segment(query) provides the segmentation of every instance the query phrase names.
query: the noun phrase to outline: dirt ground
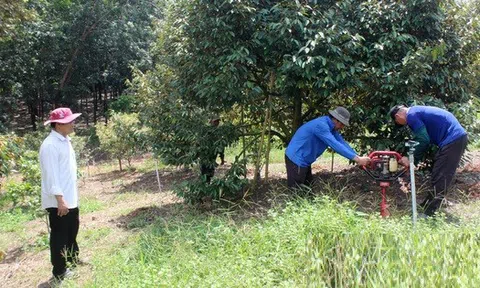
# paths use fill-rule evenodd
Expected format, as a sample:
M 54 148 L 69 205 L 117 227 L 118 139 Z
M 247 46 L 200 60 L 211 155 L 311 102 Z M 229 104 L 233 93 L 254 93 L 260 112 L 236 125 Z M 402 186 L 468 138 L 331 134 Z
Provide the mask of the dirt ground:
M 87 199 L 91 203 L 97 203 L 100 207 L 91 212 L 81 213 L 81 221 L 79 240 L 81 259 L 88 264 L 79 267 L 80 278 L 74 281 L 80 286 L 93 277 L 92 262 L 95 254 L 108 250 L 114 245 L 126 243 L 146 226 L 159 218 L 166 221 L 194 208 L 184 205 L 181 200 L 171 192 L 174 184 L 196 176 L 196 172 L 189 169 L 163 168 L 159 174 L 161 184 L 159 188 L 155 171 L 144 172 L 128 171 L 121 172 L 105 166 L 90 167 L 88 175 L 79 181 L 79 191 L 81 199 Z M 48 244 L 40 245 L 41 249 L 34 249 L 38 246 L 38 239 L 48 239 L 45 217 L 27 223 L 24 230 L 20 233 L 9 232 L 1 236 L 10 240 L 6 254 L 0 265 L 0 287 L 37 287 L 50 278 L 50 268 Z M 380 187 L 363 171 L 358 168 L 344 164 L 336 164 L 332 174 L 329 164 L 322 163 L 313 167 L 314 179 L 312 194 L 328 194 L 342 201 L 355 201 L 359 210 L 370 213 L 379 213 Z M 285 199 L 289 192 L 286 186 L 286 173 L 282 162 L 270 166 L 270 177 L 268 181 L 262 181 L 255 191 L 246 190 L 246 195 L 235 203 L 229 203 L 231 209 L 235 209 L 241 217 L 263 217 L 268 208 Z M 479 217 L 478 209 L 466 209 L 466 207 L 480 198 L 480 151 L 471 153 L 472 159 L 471 163 L 459 170 L 456 180 L 447 197 L 447 210 L 466 219 Z M 387 190 L 387 198 L 391 215 L 404 215 L 410 213 L 410 196 L 407 189 L 409 179 L 406 175 Z M 418 202 L 424 199 L 428 186 L 428 177 L 416 172 L 416 184 L 418 191 Z M 199 213 L 215 213 L 215 202 L 213 206 L 200 207 Z M 217 173 L 221 174 L 228 168 L 228 164 L 219 168 Z M 132 165 L 139 165 L 146 159 L 137 159 Z

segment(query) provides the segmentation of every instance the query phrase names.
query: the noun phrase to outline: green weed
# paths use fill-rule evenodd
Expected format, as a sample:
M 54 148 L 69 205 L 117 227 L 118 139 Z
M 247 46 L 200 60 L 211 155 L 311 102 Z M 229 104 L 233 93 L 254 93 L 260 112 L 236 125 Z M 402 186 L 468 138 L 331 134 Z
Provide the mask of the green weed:
M 93 198 L 83 197 L 85 198 L 81 198 L 79 202 L 79 206 L 81 213 L 89 213 L 97 211 L 104 209 L 104 206 L 102 202 L 94 198 Z
M 98 228 L 86 230 L 80 230 L 79 233 L 79 246 L 84 245 L 92 245 L 109 234 L 111 233 L 111 228 L 107 227 L 100 227 L 102 228 Z
M 282 208 L 272 209 L 268 218 L 237 222 L 227 217 L 187 215 L 181 219 L 155 223 L 135 244 L 96 260 L 95 281 L 86 285 L 93 287 L 313 287 L 477 287 L 480 283 L 478 271 L 480 264 L 480 228 L 467 224 L 456 226 L 446 223 L 441 219 L 422 221 L 414 228 L 408 218 L 386 220 L 366 215 L 326 197 L 309 200 L 297 200 Z
M 0 211 L 0 232 L 16 232 L 24 229 L 24 224 L 29 221 L 35 218 L 35 213 L 24 213 L 21 209 L 17 208 L 9 211 Z

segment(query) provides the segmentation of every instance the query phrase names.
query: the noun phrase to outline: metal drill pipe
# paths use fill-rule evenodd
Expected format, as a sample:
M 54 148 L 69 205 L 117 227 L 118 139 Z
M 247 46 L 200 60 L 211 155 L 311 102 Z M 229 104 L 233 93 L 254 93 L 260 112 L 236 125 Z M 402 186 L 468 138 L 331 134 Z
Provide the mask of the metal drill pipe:
M 413 158 L 413 153 L 411 153 L 409 152 L 410 172 L 411 183 L 412 203 L 412 215 L 413 223 L 415 226 L 417 219 L 416 200 L 416 191 L 415 182 Z
M 408 141 L 406 144 L 407 147 L 409 147 L 408 156 L 409 154 L 410 179 L 411 183 L 412 205 L 412 218 L 413 224 L 415 227 L 417 221 L 416 196 L 415 178 L 414 169 L 414 156 L 415 146 L 418 145 L 418 142 L 412 141 Z

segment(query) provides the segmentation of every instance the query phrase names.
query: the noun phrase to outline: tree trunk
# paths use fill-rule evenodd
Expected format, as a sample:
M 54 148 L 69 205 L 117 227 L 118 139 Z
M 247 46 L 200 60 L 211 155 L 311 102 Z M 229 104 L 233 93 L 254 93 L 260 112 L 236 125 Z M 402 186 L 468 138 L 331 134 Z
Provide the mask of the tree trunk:
M 261 161 L 263 154 L 264 145 L 265 137 L 266 132 L 268 123 L 268 112 L 266 112 L 266 114 L 264 122 L 262 126 L 262 130 L 260 138 L 260 140 L 255 161 L 253 185 L 253 189 L 255 189 L 261 177 L 260 173 L 262 172 L 260 171 L 261 165 Z M 269 97 L 269 95 L 267 99 L 271 99 Z M 265 103 L 268 104 L 268 102 Z
M 295 91 L 294 94 L 294 113 L 292 125 L 292 132 L 289 138 L 290 139 L 299 127 L 303 124 L 302 121 L 302 95 L 301 91 Z
M 42 107 L 41 109 L 42 101 L 41 91 L 42 90 L 38 89 L 37 94 L 36 104 L 37 118 L 38 116 L 41 120 L 42 119 L 41 114 Z
M 45 92 L 44 94 L 43 90 L 40 96 L 40 106 L 39 117 L 42 119 L 44 119 L 45 113 L 44 108 L 45 110 L 45 103 L 44 98 Z
M 88 105 L 88 100 L 89 96 L 87 93 L 85 96 L 84 103 L 85 101 L 84 106 L 85 116 L 86 122 L 86 126 L 89 127 L 89 122 Z
M 268 181 L 269 167 L 270 146 L 271 138 L 271 126 L 272 108 L 272 104 L 271 95 L 270 93 L 268 97 L 267 118 L 267 132 L 268 130 L 267 139 L 267 143 L 265 165 L 265 181 Z M 272 93 L 274 89 L 275 74 L 272 71 L 270 75 L 270 79 L 269 88 Z
M 36 105 L 34 104 L 29 104 L 28 107 L 29 105 L 30 118 L 33 131 L 37 131 L 36 120 Z
M 104 114 L 105 120 L 105 124 L 108 124 L 108 116 L 107 114 L 108 106 L 107 102 L 108 102 L 107 96 L 108 97 L 106 86 L 105 84 L 103 88 L 104 93 L 103 98 Z
M 68 64 L 63 73 L 63 75 L 60 81 L 59 89 L 58 91 L 59 95 L 68 82 L 71 77 L 71 72 L 73 69 L 73 65 L 79 53 L 80 49 L 88 36 L 94 31 L 102 19 L 100 18 L 90 26 L 85 26 L 82 34 L 77 45 L 73 50 L 70 57 Z M 95 0 L 93 7 L 92 5 L 92 10 L 96 4 Z
M 97 88 L 97 92 L 96 97 L 97 104 L 96 106 L 98 110 L 97 112 L 100 112 L 100 110 L 102 103 L 102 85 L 100 82 Z M 98 118 L 101 119 L 101 115 L 102 114 L 98 113 Z
M 122 163 L 121 158 L 118 158 L 119 165 L 120 171 L 124 171 L 122 169 Z
M 97 85 L 94 85 L 93 90 L 93 99 L 94 103 L 93 104 L 93 121 L 94 125 L 96 124 L 97 116 L 97 88 L 96 90 Z
M 269 171 L 269 160 L 270 152 L 271 132 L 271 95 L 269 95 L 268 102 L 267 115 L 267 119 L 266 119 L 268 124 L 267 125 L 267 145 L 265 159 L 265 181 L 268 181 Z

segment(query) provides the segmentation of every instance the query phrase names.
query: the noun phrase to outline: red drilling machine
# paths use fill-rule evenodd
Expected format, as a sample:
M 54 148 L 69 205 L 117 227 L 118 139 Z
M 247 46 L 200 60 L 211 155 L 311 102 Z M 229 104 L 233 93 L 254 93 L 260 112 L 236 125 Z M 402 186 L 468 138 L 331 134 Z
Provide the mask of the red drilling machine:
M 399 170 L 398 162 L 402 157 L 398 152 L 392 151 L 375 151 L 368 154 L 371 159 L 370 164 L 365 166 L 361 166 L 361 168 L 380 185 L 381 189 L 382 200 L 380 206 L 380 213 L 383 218 L 390 216 L 386 199 L 386 191 L 390 184 L 405 173 L 408 170 L 402 166 Z

